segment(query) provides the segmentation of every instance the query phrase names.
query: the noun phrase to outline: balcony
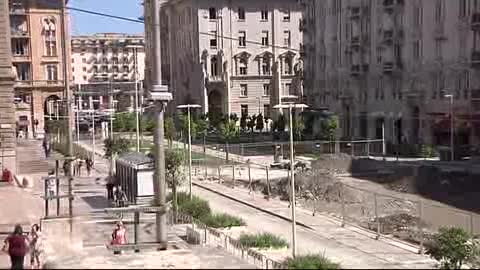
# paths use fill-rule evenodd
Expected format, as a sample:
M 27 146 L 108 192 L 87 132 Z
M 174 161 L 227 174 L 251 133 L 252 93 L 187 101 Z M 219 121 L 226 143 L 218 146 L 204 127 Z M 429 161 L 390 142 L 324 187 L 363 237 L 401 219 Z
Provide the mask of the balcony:
M 351 67 L 350 74 L 353 76 L 359 76 L 361 72 L 361 65 L 352 65 Z
M 41 87 L 64 87 L 63 80 L 34 80 L 36 81 L 28 80 L 16 80 L 14 86 L 16 88 L 22 88 Z
M 353 36 L 351 39 L 350 43 L 353 48 L 357 48 L 360 47 L 360 37 L 358 36 Z
M 473 31 L 479 31 L 480 29 L 480 12 L 477 12 L 472 14 L 472 19 L 471 26 Z
M 474 51 L 473 53 L 472 51 L 471 59 L 472 67 L 476 68 L 480 68 L 480 51 Z

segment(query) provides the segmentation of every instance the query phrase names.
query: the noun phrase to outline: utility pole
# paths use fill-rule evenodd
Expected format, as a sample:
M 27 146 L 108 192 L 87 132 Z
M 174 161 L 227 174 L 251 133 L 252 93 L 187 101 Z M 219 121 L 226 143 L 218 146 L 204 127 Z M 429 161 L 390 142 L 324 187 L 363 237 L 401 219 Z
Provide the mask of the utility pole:
M 157 207 L 166 207 L 166 192 L 165 169 L 164 134 L 164 113 L 168 102 L 172 100 L 172 94 L 168 92 L 168 86 L 162 84 L 161 55 L 160 18 L 160 10 L 159 1 L 155 0 L 147 0 L 144 5 L 145 13 L 149 13 L 148 19 L 145 25 L 147 31 L 152 33 L 153 47 L 152 55 L 153 61 L 153 68 L 152 81 L 153 83 L 152 88 L 149 92 L 150 99 L 154 101 L 158 106 L 156 114 L 156 129 L 154 142 L 155 146 L 155 163 L 154 186 L 155 203 Z M 156 241 L 165 245 L 163 249 L 167 249 L 167 220 L 166 213 L 157 212 L 156 217 Z
M 140 131 L 139 110 L 139 102 L 138 75 L 138 59 L 137 52 L 138 48 L 134 46 L 134 69 L 135 89 L 135 104 L 136 124 L 136 134 L 137 152 L 140 152 Z
M 67 159 L 70 160 L 67 172 L 68 176 L 72 177 L 72 165 L 71 161 L 73 157 L 72 132 L 71 120 L 72 114 L 72 106 L 69 79 L 68 75 L 69 73 L 67 61 L 69 60 L 67 47 L 69 43 L 69 39 L 67 35 L 67 27 L 65 19 L 66 17 L 65 11 L 66 7 L 66 2 L 62 0 L 61 7 L 61 35 L 63 70 L 64 88 L 65 88 L 64 92 L 66 103 L 66 114 L 65 121 L 67 121 L 66 139 L 67 141 Z

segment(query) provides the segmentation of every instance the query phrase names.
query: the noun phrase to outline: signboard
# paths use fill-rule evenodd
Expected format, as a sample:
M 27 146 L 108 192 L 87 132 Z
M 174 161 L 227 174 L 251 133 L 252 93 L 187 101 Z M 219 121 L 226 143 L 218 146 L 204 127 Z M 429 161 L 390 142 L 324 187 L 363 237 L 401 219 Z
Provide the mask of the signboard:
M 141 171 L 137 172 L 137 189 L 138 191 L 137 196 L 152 196 L 154 195 L 153 184 L 153 174 L 154 174 L 153 170 L 151 171 Z

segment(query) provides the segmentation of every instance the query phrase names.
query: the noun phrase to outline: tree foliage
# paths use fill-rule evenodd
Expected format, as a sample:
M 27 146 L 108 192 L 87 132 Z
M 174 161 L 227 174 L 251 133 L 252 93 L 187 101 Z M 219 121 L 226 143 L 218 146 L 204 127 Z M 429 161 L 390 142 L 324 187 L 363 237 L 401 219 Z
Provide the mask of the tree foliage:
M 176 133 L 175 125 L 173 119 L 174 118 L 168 117 L 165 119 L 164 128 L 164 133 L 165 137 L 168 141 L 169 143 L 170 148 L 175 137 Z
M 438 233 L 434 236 L 432 241 L 426 244 L 427 252 L 428 255 L 439 262 L 442 269 L 460 269 L 465 262 L 472 260 L 475 255 L 478 248 L 470 239 L 470 235 L 461 228 L 440 228 Z
M 285 117 L 282 113 L 275 122 L 274 120 L 273 129 L 274 130 L 280 132 L 281 132 L 285 131 L 286 123 Z
M 118 138 L 110 139 L 112 138 L 108 138 L 104 140 L 104 145 L 105 157 L 110 158 L 114 156 L 120 155 L 124 153 L 129 152 L 130 150 L 131 145 L 130 140 L 123 138 Z
M 170 149 L 165 152 L 165 157 L 166 179 L 168 186 L 172 189 L 173 199 L 173 207 L 176 211 L 178 207 L 177 194 L 177 187 L 182 184 L 185 178 L 182 171 L 181 167 L 184 161 L 184 156 L 181 151 L 175 150 Z
M 305 125 L 303 119 L 300 117 L 295 117 L 292 124 L 293 126 L 293 130 L 294 136 L 297 140 L 301 140 L 302 136 L 303 136 L 303 132 L 305 129 Z
M 334 136 L 335 138 L 335 133 L 339 126 L 339 121 L 337 116 L 332 116 L 322 120 L 321 124 L 322 136 L 322 137 L 326 139 L 333 140 Z
M 231 121 L 227 121 L 223 123 L 222 123 L 220 127 L 220 133 L 223 139 L 225 140 L 226 144 L 226 159 L 228 162 L 229 158 L 229 151 L 228 146 L 231 141 L 239 136 L 239 131 L 237 127 L 235 122 Z

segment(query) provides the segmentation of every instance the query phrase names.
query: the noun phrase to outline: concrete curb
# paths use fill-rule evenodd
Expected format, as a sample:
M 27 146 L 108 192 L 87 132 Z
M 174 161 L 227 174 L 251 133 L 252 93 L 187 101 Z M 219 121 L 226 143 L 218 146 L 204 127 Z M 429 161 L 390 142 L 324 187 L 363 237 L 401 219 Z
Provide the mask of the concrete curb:
M 276 213 L 272 211 L 262 208 L 250 203 L 240 199 L 238 199 L 234 197 L 220 192 L 211 188 L 202 185 L 195 182 L 193 182 L 193 185 L 197 186 L 203 189 L 207 190 L 216 194 L 227 198 L 242 204 L 246 205 L 255 209 L 263 212 L 277 217 L 289 222 L 291 222 L 291 219 L 282 215 Z M 301 226 L 310 230 L 314 230 L 313 228 L 301 222 L 296 221 L 296 224 Z

